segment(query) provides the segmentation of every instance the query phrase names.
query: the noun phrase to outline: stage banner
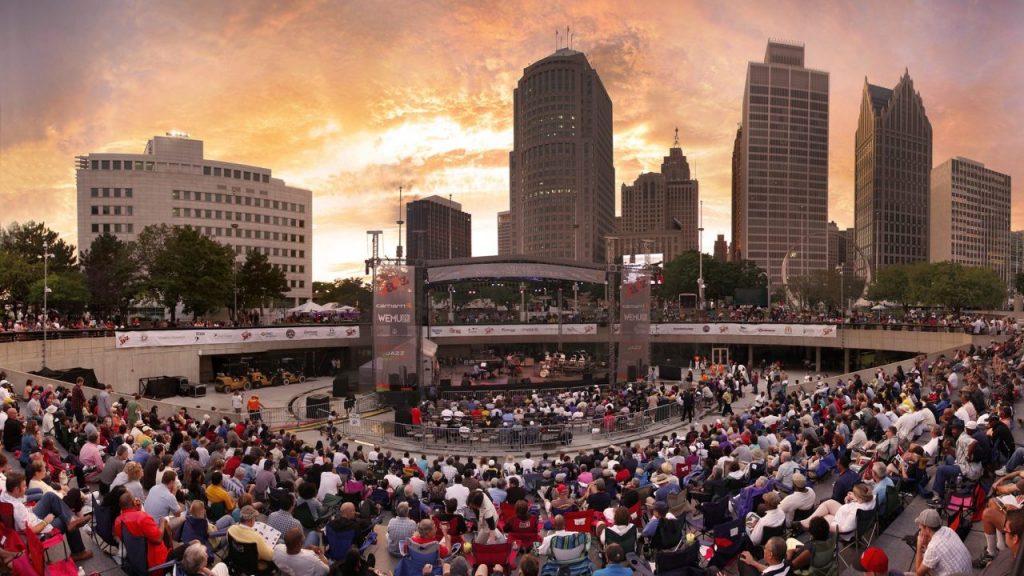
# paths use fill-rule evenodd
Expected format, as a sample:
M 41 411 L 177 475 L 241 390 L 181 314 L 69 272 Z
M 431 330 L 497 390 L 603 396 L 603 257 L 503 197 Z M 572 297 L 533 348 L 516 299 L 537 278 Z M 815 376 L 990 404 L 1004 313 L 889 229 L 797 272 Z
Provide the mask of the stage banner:
M 620 295 L 620 332 L 617 368 L 617 380 L 621 382 L 645 376 L 649 362 L 650 338 L 651 334 L 650 311 L 651 294 L 650 287 L 650 275 L 647 270 L 623 268 Z
M 298 326 L 294 327 L 261 327 L 234 329 L 181 329 L 115 331 L 116 348 L 132 348 L 224 344 L 236 344 L 256 342 L 279 342 L 290 341 L 359 338 L 361 329 L 357 326 Z
M 373 338 L 374 356 L 380 359 L 380 367 L 376 374 L 375 390 L 379 392 L 412 390 L 418 387 L 416 348 L 418 333 L 415 314 L 415 267 L 390 264 L 380 264 L 376 271 L 373 308 Z
M 777 338 L 798 337 L 833 338 L 837 336 L 836 326 L 824 324 L 751 324 L 729 323 L 681 323 L 677 324 L 659 324 L 651 325 L 651 333 L 658 335 L 690 335 L 713 336 L 735 336 Z
M 470 325 L 448 326 L 433 326 L 428 329 L 424 328 L 424 334 L 431 338 L 482 336 L 496 337 L 501 336 L 557 336 L 559 332 L 559 326 L 555 324 L 516 324 L 514 325 Z M 591 335 L 597 333 L 597 324 L 563 324 L 560 331 L 564 335 Z

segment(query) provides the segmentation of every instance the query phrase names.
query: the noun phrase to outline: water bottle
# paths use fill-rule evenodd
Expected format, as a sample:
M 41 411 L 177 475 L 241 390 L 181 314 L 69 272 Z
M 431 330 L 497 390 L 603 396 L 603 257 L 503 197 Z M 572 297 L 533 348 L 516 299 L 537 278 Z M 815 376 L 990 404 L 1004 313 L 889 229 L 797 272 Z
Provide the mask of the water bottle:
M 78 571 L 78 576 L 86 576 L 86 574 L 84 568 L 85 567 L 79 566 Z

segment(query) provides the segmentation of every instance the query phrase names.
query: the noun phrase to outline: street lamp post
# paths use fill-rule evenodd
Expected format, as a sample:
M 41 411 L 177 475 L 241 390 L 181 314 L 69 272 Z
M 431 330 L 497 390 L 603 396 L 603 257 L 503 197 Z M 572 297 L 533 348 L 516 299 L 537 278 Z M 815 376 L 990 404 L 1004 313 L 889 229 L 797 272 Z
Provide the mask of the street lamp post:
M 42 363 L 42 368 L 47 368 L 47 348 L 46 350 L 48 331 L 48 295 L 50 291 L 48 284 L 48 261 L 52 256 L 49 250 L 50 246 L 48 241 L 44 241 L 44 252 L 43 256 L 44 264 L 44 279 L 43 302 L 43 315 L 42 319 L 43 323 Z
M 238 273 L 237 264 L 237 253 L 233 258 L 232 262 L 233 282 L 233 306 L 232 313 L 234 322 L 237 326 L 238 320 L 237 310 L 238 302 L 237 277 Z M 233 237 L 237 238 L 239 225 L 236 223 L 232 223 L 231 228 L 233 231 Z
M 845 292 L 845 283 L 844 266 L 841 264 L 836 266 L 836 270 L 840 276 L 841 296 L 840 301 L 840 305 L 843 319 L 845 320 L 847 305 L 846 307 Z

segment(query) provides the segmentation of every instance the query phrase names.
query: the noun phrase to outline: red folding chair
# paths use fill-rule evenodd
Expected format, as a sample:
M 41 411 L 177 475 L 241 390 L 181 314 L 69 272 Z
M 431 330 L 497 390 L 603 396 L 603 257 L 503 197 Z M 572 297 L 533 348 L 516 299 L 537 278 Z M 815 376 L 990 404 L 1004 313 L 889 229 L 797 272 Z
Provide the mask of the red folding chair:
M 682 484 L 683 479 L 690 474 L 692 469 L 690 465 L 686 463 L 677 463 L 675 470 L 675 474 L 678 478 L 680 480 L 680 484 Z
M 628 509 L 630 522 L 637 527 L 638 530 L 642 531 L 643 527 L 643 517 L 641 504 L 639 501 Z
M 495 565 L 501 565 L 506 574 L 511 574 L 514 555 L 511 539 L 504 543 L 498 544 L 486 544 L 474 543 L 472 547 L 473 565 L 478 566 L 482 564 L 488 566 L 489 572 L 494 570 Z
M 516 514 L 515 505 L 507 502 L 505 502 L 499 505 L 499 521 L 503 526 L 506 522 L 515 518 Z
M 574 512 L 568 512 L 564 514 L 565 524 L 565 530 L 572 532 L 591 533 L 593 528 L 593 513 L 589 510 Z

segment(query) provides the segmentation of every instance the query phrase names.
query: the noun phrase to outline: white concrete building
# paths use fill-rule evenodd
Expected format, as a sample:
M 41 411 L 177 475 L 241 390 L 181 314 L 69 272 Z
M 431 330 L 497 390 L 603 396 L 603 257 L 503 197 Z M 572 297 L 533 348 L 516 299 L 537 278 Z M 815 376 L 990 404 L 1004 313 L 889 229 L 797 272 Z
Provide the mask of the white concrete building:
M 238 261 L 242 262 L 250 251 L 259 251 L 267 255 L 271 263 L 285 271 L 290 289 L 287 295 L 294 305 L 312 298 L 312 191 L 287 186 L 282 180 L 273 177 L 270 169 L 203 158 L 203 141 L 189 138 L 186 134 L 170 133 L 149 140 L 143 154 L 94 153 L 78 157 L 76 162 L 78 227 L 78 246 L 80 251 L 88 250 L 95 237 L 107 231 L 126 241 L 134 241 L 143 228 L 152 224 L 189 225 L 217 241 L 233 247 Z

